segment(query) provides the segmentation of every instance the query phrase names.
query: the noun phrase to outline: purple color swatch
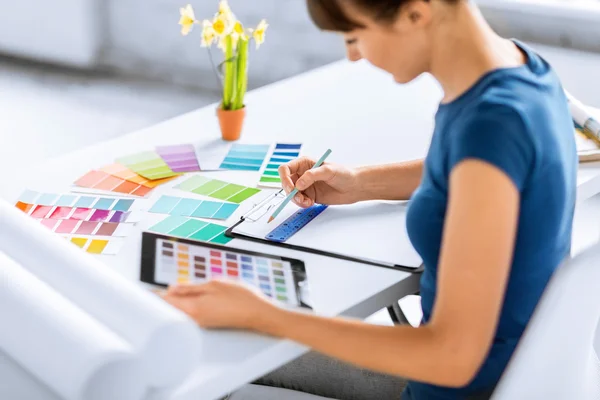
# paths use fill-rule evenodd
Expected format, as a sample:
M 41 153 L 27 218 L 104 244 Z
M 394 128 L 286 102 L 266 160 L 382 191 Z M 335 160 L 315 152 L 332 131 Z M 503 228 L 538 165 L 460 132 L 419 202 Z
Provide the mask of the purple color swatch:
M 96 222 L 102 222 L 107 220 L 109 215 L 112 212 L 109 210 L 98 210 L 100 209 L 96 210 L 95 211 L 89 219 L 89 221 Z
M 185 145 L 163 146 L 156 147 L 156 151 L 169 167 L 172 171 L 180 173 L 183 172 L 196 172 L 201 170 L 196 155 L 194 146 L 191 144 L 183 144 Z
M 131 212 L 128 212 L 116 211 L 112 216 L 109 221 L 109 222 L 114 223 L 118 223 L 125 222 L 127 219 L 130 213 Z

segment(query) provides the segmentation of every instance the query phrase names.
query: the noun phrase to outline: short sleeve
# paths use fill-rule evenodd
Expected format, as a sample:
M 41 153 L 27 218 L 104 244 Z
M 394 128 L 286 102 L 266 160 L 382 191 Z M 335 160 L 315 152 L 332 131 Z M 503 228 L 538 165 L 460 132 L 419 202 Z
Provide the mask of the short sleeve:
M 481 104 L 469 113 L 469 117 L 449 135 L 449 171 L 466 159 L 479 159 L 496 167 L 508 175 L 518 189 L 522 190 L 528 177 L 531 173 L 534 164 L 535 150 L 533 139 L 520 113 L 515 109 L 507 105 L 489 104 Z

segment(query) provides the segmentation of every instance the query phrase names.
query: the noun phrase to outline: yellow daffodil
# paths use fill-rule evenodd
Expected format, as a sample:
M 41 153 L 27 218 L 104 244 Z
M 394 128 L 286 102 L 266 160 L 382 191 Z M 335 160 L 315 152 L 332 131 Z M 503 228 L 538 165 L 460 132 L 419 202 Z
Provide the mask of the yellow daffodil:
M 231 9 L 229 5 L 227 0 L 221 0 L 221 2 L 219 4 L 219 10 L 218 15 L 221 16 L 225 15 L 226 16 L 232 16 L 233 14 Z
M 191 5 L 189 3 L 185 8 L 181 8 L 180 11 L 181 15 L 179 23 L 182 26 L 181 31 L 182 35 L 188 35 L 196 22 L 194 11 Z
M 256 43 L 256 46 L 257 50 L 260 46 L 260 45 L 264 43 L 265 39 L 265 34 L 267 29 L 269 25 L 267 24 L 266 20 L 263 19 L 259 24 L 256 29 L 252 31 L 252 35 Z
M 208 20 L 204 20 L 203 22 L 202 41 L 201 43 L 202 47 L 210 47 L 214 42 L 216 38 L 216 34 L 213 28 L 213 24 Z
M 233 27 L 232 26 L 225 16 L 217 16 L 212 22 L 212 28 L 217 36 L 222 37 L 227 35 L 232 32 L 231 31 Z
M 233 31 L 232 34 L 234 41 L 234 47 L 236 46 L 238 41 L 241 40 L 248 40 L 249 38 L 241 22 L 237 21 L 234 25 Z

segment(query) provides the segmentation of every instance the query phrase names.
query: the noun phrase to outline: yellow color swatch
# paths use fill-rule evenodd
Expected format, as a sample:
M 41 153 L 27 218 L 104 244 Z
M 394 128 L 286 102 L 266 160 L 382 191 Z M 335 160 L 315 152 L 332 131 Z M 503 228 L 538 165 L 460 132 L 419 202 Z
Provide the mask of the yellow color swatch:
M 92 240 L 92 241 L 87 250 L 88 253 L 95 254 L 102 254 L 103 250 L 104 250 L 108 243 L 108 240 Z
M 85 248 L 84 247 L 88 241 L 88 239 L 84 238 L 72 238 L 71 241 L 73 243 L 79 247 L 81 248 Z
M 188 246 L 182 244 L 178 244 L 178 250 L 182 252 L 188 252 L 189 250 Z

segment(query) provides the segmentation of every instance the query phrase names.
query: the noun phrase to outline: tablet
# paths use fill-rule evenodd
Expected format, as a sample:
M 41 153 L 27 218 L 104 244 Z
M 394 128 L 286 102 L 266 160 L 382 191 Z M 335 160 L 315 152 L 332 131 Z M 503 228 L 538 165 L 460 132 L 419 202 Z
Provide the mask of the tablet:
M 142 282 L 162 286 L 179 283 L 203 283 L 217 278 L 240 281 L 258 288 L 263 294 L 288 306 L 311 308 L 301 300 L 307 288 L 307 277 L 304 263 L 299 260 L 226 247 L 215 244 L 145 232 L 142 236 L 142 250 L 140 276 Z

